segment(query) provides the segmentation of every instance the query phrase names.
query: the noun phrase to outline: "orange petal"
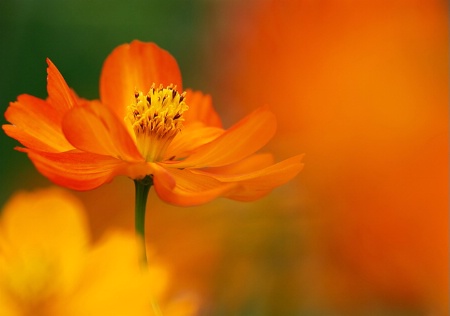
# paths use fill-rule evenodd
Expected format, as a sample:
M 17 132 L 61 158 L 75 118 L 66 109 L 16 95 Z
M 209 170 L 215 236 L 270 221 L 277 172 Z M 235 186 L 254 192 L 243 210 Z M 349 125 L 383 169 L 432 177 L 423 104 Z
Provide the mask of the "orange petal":
M 3 125 L 3 128 L 7 135 L 17 140 L 23 145 L 31 149 L 53 152 L 67 151 L 73 149 L 69 142 L 65 139 L 60 126 L 60 119 L 57 113 L 52 108 L 50 104 L 43 100 L 29 95 L 22 95 L 18 97 L 18 101 L 10 104 L 5 114 L 5 118 L 13 125 Z
M 64 118 L 63 123 L 63 131 L 68 141 L 75 147 L 83 151 L 114 157 L 126 161 L 144 161 L 138 150 L 134 141 L 126 129 L 123 122 L 118 119 L 107 107 L 98 102 L 91 102 L 90 104 L 80 107 L 76 107 L 69 111 Z
M 215 127 L 208 127 L 198 121 L 185 127 L 173 140 L 169 146 L 166 153 L 166 159 L 172 159 L 183 158 L 187 156 L 196 148 L 213 140 L 225 132 L 223 129 Z
M 103 184 L 110 182 L 116 175 L 129 175 L 134 178 L 140 178 L 151 173 L 151 170 L 145 170 L 146 165 L 142 163 L 131 164 L 114 158 L 90 153 L 75 151 L 63 153 L 50 153 L 34 151 L 27 149 L 22 149 L 22 151 L 27 152 L 30 159 L 41 173 L 55 183 L 64 187 L 77 190 L 88 190 L 96 188 Z
M 274 116 L 271 112 L 264 108 L 260 108 L 240 121 L 214 140 L 195 149 L 194 153 L 189 156 L 184 160 L 175 162 L 177 168 L 193 168 L 216 167 L 234 163 L 252 154 L 266 144 L 273 135 L 276 129 L 276 121 Z
M 220 117 L 214 109 L 212 104 L 212 100 L 210 95 L 205 95 L 199 91 L 195 91 L 188 89 L 186 91 L 186 102 L 189 106 L 189 110 L 184 113 L 183 116 L 186 120 L 185 122 L 186 126 L 193 122 L 199 121 L 208 126 L 222 128 L 222 123 Z
M 258 171 L 274 164 L 274 159 L 272 154 L 268 153 L 264 153 L 262 154 L 255 154 L 233 164 L 228 165 L 220 167 L 209 168 L 202 170 L 198 170 L 196 169 L 192 172 L 198 173 L 202 173 L 206 172 L 208 175 L 212 176 L 216 175 L 220 176 L 244 174 L 249 174 L 247 173 Z
M 180 71 L 176 60 L 166 51 L 151 43 L 144 43 L 136 40 L 128 44 L 124 44 L 116 48 L 107 58 L 103 66 L 100 81 L 100 91 L 101 101 L 108 106 L 121 118 L 126 117 L 126 110 L 127 106 L 135 102 L 134 95 L 136 89 L 147 93 L 154 82 L 158 87 L 161 83 L 165 86 L 172 84 L 177 85 L 179 91 L 183 90 Z
M 47 100 L 52 106 L 61 119 L 63 114 L 73 107 L 78 104 L 78 99 L 75 93 L 70 89 L 62 76 L 59 71 L 53 63 L 48 59 L 47 60 L 48 67 L 47 70 L 48 75 L 47 78 L 47 90 L 49 95 Z
M 214 178 L 198 174 L 195 174 L 186 169 L 182 170 L 176 169 L 166 169 L 170 176 L 175 181 L 175 185 L 168 181 L 168 177 L 162 178 L 157 173 L 154 177 L 154 182 L 155 190 L 161 199 L 171 204 L 179 206 L 191 206 L 203 204 L 223 195 L 232 190 L 235 185 L 231 183 L 222 183 Z
M 268 159 L 262 155 L 250 157 L 228 169 L 224 168 L 222 170 L 216 169 L 202 171 L 198 170 L 192 170 L 193 173 L 212 177 L 224 183 L 233 182 L 239 183 L 236 189 L 225 196 L 228 198 L 243 201 L 251 201 L 259 198 L 265 195 L 276 187 L 286 183 L 293 178 L 303 169 L 304 165 L 301 161 L 304 155 L 298 155 L 287 159 L 283 161 L 264 168 L 255 168 L 255 165 L 263 165 L 267 163 Z M 234 174 L 232 172 L 243 172 Z

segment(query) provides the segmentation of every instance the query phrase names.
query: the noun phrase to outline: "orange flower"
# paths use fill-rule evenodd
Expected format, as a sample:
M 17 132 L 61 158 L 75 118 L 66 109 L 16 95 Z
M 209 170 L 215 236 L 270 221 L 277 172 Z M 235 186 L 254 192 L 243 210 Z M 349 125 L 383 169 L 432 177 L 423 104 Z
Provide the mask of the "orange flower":
M 150 175 L 159 198 L 176 205 L 195 205 L 207 202 L 219 196 L 242 201 L 254 200 L 263 196 L 276 187 L 290 180 L 302 169 L 302 154 L 274 164 L 271 154 L 253 154 L 267 143 L 277 129 L 274 115 L 265 108 L 260 108 L 227 130 L 223 130 L 220 118 L 214 110 L 209 96 L 189 90 L 183 92 L 180 73 L 176 60 L 168 53 L 152 43 L 134 42 L 117 47 L 105 61 L 100 80 L 100 100 L 89 101 L 78 97 L 68 86 L 56 67 L 48 60 L 48 97 L 45 101 L 29 95 L 20 95 L 17 102 L 11 103 L 5 114 L 6 119 L 12 124 L 2 126 L 6 133 L 20 142 L 26 148 L 17 148 L 27 154 L 41 173 L 57 184 L 77 190 L 90 190 L 110 181 L 116 176 L 124 175 L 134 179 L 142 179 Z

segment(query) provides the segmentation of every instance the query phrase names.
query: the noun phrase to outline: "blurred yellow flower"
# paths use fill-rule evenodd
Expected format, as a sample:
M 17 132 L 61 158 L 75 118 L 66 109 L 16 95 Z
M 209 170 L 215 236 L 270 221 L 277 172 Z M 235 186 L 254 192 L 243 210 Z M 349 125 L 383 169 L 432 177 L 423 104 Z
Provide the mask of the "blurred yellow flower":
M 87 224 L 84 217 L 82 204 L 68 193 L 59 189 L 54 188 L 30 193 L 17 193 L 4 207 L 0 223 L 0 310 L 2 316 L 35 315 L 160 315 L 160 309 L 154 299 L 161 297 L 167 282 L 167 271 L 161 266 L 156 265 L 146 269 L 142 269 L 141 246 L 135 235 L 118 232 L 109 233 L 95 245 L 90 244 Z M 189 305 L 185 300 L 186 309 L 176 311 L 176 315 L 187 315 L 195 309 L 193 303 Z M 167 306 L 171 310 L 174 303 L 168 302 Z

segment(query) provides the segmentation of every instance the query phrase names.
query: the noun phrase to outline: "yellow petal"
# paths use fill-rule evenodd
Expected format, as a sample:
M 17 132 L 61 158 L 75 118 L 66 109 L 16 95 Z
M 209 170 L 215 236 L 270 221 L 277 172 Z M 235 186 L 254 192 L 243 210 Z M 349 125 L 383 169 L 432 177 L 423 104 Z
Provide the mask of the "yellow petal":
M 94 247 L 87 256 L 82 276 L 85 281 L 79 287 L 67 306 L 61 306 L 62 311 L 69 311 L 71 315 L 150 315 L 152 295 L 151 279 L 142 267 L 141 256 L 141 241 L 129 234 L 118 232 L 110 232 L 100 240 L 99 244 Z
M 79 270 L 86 247 L 89 240 L 87 224 L 83 214 L 84 209 L 80 202 L 68 193 L 58 188 L 54 188 L 27 193 L 23 192 L 17 193 L 10 199 L 3 209 L 0 233 L 0 253 L 7 263 L 8 271 L 0 271 L 0 273 L 7 273 L 11 283 L 19 295 L 41 296 L 43 291 L 50 292 L 56 289 L 62 292 L 69 289 L 78 280 Z M 47 270 L 57 268 L 57 270 Z

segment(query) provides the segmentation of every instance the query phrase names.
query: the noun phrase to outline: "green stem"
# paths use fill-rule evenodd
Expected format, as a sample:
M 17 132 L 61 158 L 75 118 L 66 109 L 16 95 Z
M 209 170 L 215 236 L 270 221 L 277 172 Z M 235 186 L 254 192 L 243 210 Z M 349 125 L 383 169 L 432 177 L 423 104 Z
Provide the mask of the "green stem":
M 153 180 L 151 176 L 146 176 L 145 178 L 138 180 L 134 180 L 135 184 L 135 230 L 137 235 L 141 238 L 143 246 L 143 251 L 144 261 L 147 262 L 146 250 L 145 233 L 145 217 L 147 200 L 148 194 L 150 189 L 153 184 Z

